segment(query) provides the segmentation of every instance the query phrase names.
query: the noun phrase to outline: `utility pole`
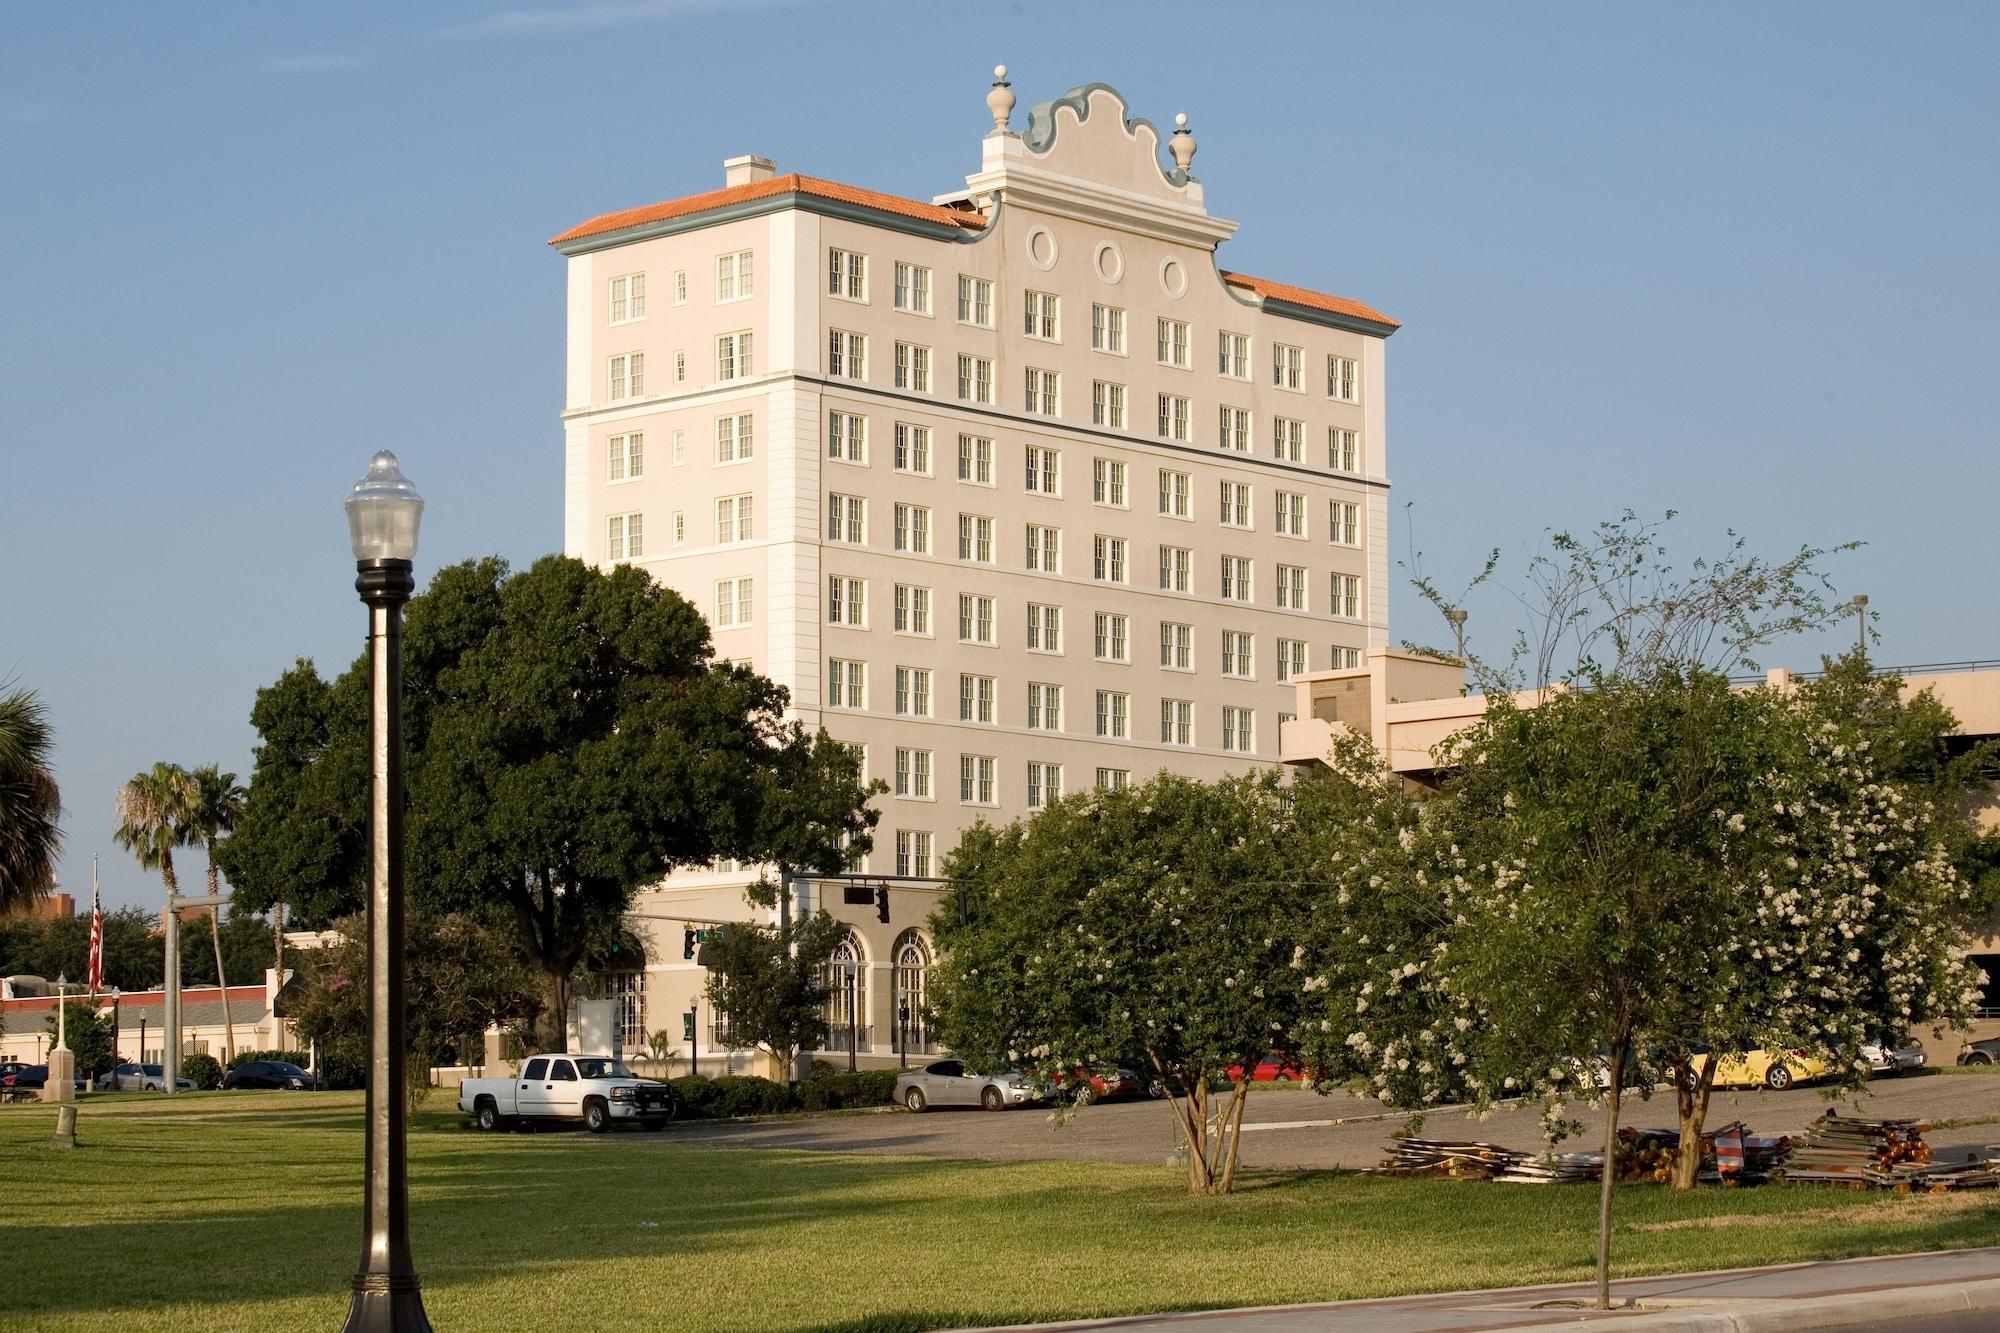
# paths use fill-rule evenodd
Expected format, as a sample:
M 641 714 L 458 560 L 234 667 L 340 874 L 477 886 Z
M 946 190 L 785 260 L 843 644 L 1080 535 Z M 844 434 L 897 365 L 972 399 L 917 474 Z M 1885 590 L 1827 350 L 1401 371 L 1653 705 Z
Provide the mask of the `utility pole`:
M 176 1092 L 180 1059 L 180 972 L 179 915 L 180 895 L 170 891 L 167 895 L 165 928 L 164 993 L 165 1006 L 164 1022 L 166 1030 L 163 1051 L 163 1084 L 166 1094 L 172 1095 Z
M 1865 656 L 1867 647 L 1867 607 L 1870 599 L 1867 594 L 1854 594 L 1851 603 L 1857 615 L 1858 649 Z

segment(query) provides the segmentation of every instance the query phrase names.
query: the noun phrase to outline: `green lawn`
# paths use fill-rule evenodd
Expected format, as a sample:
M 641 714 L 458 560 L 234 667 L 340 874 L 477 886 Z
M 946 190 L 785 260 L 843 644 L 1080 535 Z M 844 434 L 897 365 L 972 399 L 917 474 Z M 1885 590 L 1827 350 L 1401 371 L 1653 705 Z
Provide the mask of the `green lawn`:
M 1400 1293 L 1578 1278 L 1589 1273 L 1596 1190 L 1390 1180 L 1339 1174 L 1255 1175 L 1235 1198 L 1190 1200 L 1170 1168 L 958 1162 L 685 1147 L 673 1135 L 474 1134 L 438 1101 L 411 1131 L 413 1242 L 430 1312 L 440 1329 L 571 1327 L 635 1317 L 663 1329 L 891 1330 Z M 199 1094 L 87 1101 L 80 1120 L 84 1148 L 71 1154 L 45 1149 L 53 1108 L 0 1107 L 0 1151 L 10 1206 L 0 1224 L 8 1329 L 318 1329 L 338 1326 L 359 1247 L 360 1132 L 358 1095 Z M 1621 1189 L 1616 1256 L 1620 1272 L 1637 1273 L 1985 1244 L 2000 1239 L 2000 1197 L 1906 1197 L 1776 1187 L 1675 1197 L 1660 1187 Z

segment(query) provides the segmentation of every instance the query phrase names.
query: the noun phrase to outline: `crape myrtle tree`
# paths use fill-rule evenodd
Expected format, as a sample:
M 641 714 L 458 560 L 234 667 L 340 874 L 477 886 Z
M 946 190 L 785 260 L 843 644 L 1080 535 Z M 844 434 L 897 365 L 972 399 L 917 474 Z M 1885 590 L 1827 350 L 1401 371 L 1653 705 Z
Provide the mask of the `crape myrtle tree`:
M 726 1015 L 732 1041 L 767 1051 L 788 1079 L 802 1051 L 823 1048 L 827 1038 L 825 1007 L 829 994 L 825 969 L 847 929 L 822 909 L 804 917 L 790 917 L 775 926 L 743 922 L 722 927 L 720 935 L 705 946 L 708 971 L 706 994 L 716 1013 Z
M 1293 820 L 1280 778 L 1266 771 L 1207 784 L 1164 773 L 1140 787 L 1075 794 L 1054 802 L 1027 822 L 969 829 L 946 864 L 962 891 L 941 904 L 930 925 L 944 952 L 933 995 L 943 1041 L 976 1068 L 1016 1064 L 1060 1086 L 1093 1064 L 1131 1059 L 1165 1084 L 1186 1146 L 1190 1193 L 1227 1193 L 1233 1185 L 1249 1073 L 1261 1057 L 1289 1046 L 1301 995 L 1292 963 L 1303 886 L 1286 878 L 1280 856 Z M 1220 1103 L 1210 1089 L 1234 1064 L 1242 1067 Z
M 787 692 L 764 677 L 715 661 L 706 623 L 689 603 L 633 566 L 599 570 L 573 558 L 549 556 L 516 575 L 494 557 L 443 568 L 408 606 L 405 645 L 405 732 L 410 810 L 406 827 L 412 900 L 429 911 L 503 909 L 540 978 L 541 999 L 532 1040 L 541 1049 L 562 1049 L 573 974 L 592 952 L 613 939 L 635 892 L 673 870 L 727 857 L 827 872 L 842 866 L 844 835 L 865 849 L 875 820 L 857 753 L 784 720 Z M 302 925 L 357 909 L 365 882 L 368 684 L 365 658 L 330 683 L 304 660 L 259 694 L 251 717 L 261 739 L 247 809 L 217 854 L 246 906 L 286 902 Z

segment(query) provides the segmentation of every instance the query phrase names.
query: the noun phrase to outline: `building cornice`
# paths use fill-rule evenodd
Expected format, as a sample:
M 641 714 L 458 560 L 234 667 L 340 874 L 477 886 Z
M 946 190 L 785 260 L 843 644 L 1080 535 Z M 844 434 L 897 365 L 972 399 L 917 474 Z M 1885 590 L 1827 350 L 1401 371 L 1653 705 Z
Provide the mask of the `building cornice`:
M 962 243 L 976 242 L 985 232 L 912 217 L 799 190 L 794 190 L 653 222 L 587 236 L 553 245 L 560 254 L 572 257 L 665 236 L 679 234 L 792 209 L 895 231 L 928 239 Z

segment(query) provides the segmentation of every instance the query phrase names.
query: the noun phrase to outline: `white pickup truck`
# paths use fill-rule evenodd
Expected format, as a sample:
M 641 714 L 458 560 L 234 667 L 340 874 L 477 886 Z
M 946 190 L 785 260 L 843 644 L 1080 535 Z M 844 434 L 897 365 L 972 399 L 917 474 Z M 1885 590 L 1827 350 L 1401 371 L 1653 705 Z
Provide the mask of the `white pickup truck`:
M 677 1112 L 677 1098 L 668 1084 L 636 1077 L 616 1057 L 593 1055 L 538 1055 L 527 1058 L 516 1077 L 469 1079 L 461 1083 L 458 1104 L 482 1130 L 495 1131 L 518 1121 L 553 1120 L 580 1120 L 590 1132 L 604 1133 L 617 1123 L 638 1123 L 648 1130 L 663 1130 Z

